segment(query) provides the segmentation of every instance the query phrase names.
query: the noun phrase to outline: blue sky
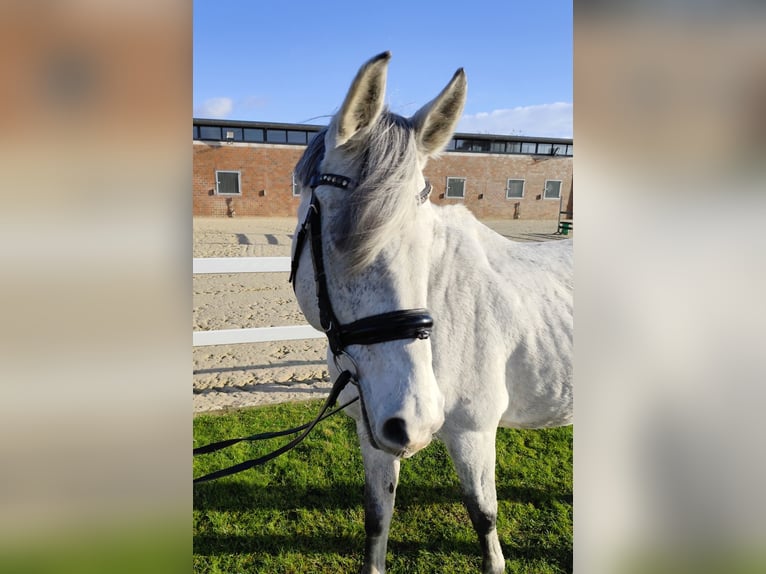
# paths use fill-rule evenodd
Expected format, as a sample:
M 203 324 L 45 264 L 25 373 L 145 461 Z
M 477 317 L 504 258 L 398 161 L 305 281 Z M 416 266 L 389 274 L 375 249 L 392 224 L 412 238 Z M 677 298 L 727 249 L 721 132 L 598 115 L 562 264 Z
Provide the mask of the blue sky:
M 272 0 L 195 0 L 194 5 L 194 117 L 277 122 L 325 124 L 339 106 L 356 71 L 365 60 L 387 49 L 393 53 L 388 72 L 387 103 L 392 111 L 408 117 L 438 93 L 459 66 L 465 69 L 468 79 L 468 98 L 458 131 L 536 136 L 572 137 L 572 1 L 521 2 L 510 0 L 441 1 L 391 0 L 387 2 Z

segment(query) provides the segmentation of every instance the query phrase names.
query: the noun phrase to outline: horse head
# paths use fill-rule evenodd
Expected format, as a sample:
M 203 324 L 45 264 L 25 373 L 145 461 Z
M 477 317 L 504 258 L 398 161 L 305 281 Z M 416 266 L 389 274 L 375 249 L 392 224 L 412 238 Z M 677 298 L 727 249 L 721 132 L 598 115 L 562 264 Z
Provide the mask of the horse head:
M 303 188 L 298 220 L 304 220 L 314 199 L 321 207 L 321 238 L 328 294 L 338 321 L 346 325 L 365 318 L 405 309 L 428 308 L 429 253 L 433 240 L 433 212 L 426 193 L 431 189 L 421 172 L 428 158 L 440 153 L 451 137 L 465 102 L 466 80 L 461 68 L 439 95 L 408 119 L 385 110 L 384 99 L 389 53 L 385 52 L 369 60 L 358 72 L 338 113 L 310 144 L 296 167 L 296 178 Z M 361 407 L 351 414 L 363 425 L 373 445 L 397 456 L 410 456 L 428 444 L 444 422 L 444 399 L 433 373 L 430 339 L 409 338 L 366 344 L 351 344 L 342 351 L 356 372 Z M 294 256 L 299 263 L 294 285 L 298 302 L 309 323 L 322 329 L 310 251 L 294 252 Z M 344 185 L 330 185 L 317 178 L 322 174 L 339 175 Z M 335 361 L 329 360 L 331 373 L 336 370 Z

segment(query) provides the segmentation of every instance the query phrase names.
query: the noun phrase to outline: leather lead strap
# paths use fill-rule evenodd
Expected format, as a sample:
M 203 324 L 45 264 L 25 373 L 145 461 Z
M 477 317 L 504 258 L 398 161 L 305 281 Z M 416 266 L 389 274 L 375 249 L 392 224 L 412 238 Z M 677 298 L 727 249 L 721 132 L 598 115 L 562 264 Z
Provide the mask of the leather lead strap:
M 303 425 L 304 431 L 297 437 L 281 447 L 261 457 L 243 462 L 202 476 L 194 479 L 192 483 L 197 484 L 213 480 L 241 472 L 265 463 L 290 450 L 302 442 L 318 423 L 332 413 L 325 415 L 327 409 L 335 403 L 340 393 L 352 378 L 351 372 L 346 370 L 342 372 L 336 380 L 328 397 L 316 418 L 310 423 Z M 211 452 L 230 445 L 225 445 L 218 448 L 213 448 L 221 442 L 194 450 L 201 450 L 205 452 Z M 234 444 L 239 441 L 249 439 L 230 439 L 230 441 L 220 441 L 224 443 Z M 340 410 L 358 399 L 358 396 L 350 402 L 335 410 Z M 287 430 L 283 434 L 290 434 Z M 293 428 L 291 432 L 296 432 Z
M 311 422 L 286 430 L 261 433 L 245 437 L 229 439 L 213 443 L 193 449 L 194 456 L 201 454 L 208 454 L 228 447 L 241 442 L 252 442 L 287 436 L 302 431 L 310 426 Z M 342 410 L 357 400 L 357 397 L 325 414 L 319 420 L 323 420 Z

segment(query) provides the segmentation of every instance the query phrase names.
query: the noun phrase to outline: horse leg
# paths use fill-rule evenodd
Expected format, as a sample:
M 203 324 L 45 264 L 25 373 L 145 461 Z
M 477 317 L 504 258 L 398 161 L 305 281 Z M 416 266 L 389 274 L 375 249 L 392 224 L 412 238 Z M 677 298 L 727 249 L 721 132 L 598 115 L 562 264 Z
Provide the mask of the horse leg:
M 393 511 L 400 466 L 399 459 L 372 447 L 366 435 L 366 430 L 359 433 L 365 473 L 365 525 L 366 537 L 364 566 L 362 570 L 362 574 L 384 574 L 388 536 Z
M 496 528 L 497 508 L 497 501 L 495 481 L 495 431 L 487 432 L 461 432 L 453 435 L 444 433 L 443 437 L 462 485 L 464 501 L 473 525 L 478 535 L 483 555 L 483 574 L 499 574 L 504 572 L 505 562 L 500 545 Z

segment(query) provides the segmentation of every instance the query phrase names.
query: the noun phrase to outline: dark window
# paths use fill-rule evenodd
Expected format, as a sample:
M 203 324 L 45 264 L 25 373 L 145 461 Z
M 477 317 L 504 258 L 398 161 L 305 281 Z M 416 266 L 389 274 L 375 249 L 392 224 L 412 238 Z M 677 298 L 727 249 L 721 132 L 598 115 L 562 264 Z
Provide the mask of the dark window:
M 266 138 L 267 142 L 272 143 L 287 143 L 287 135 L 285 130 L 268 129 L 267 131 Z
M 244 140 L 250 142 L 264 142 L 264 133 L 263 129 L 257 128 L 244 128 Z
M 216 193 L 220 195 L 240 195 L 240 172 L 236 171 L 216 171 L 216 178 L 217 184 L 216 189 Z
M 573 156 L 572 144 L 559 143 L 525 142 L 501 140 L 472 139 L 455 137 L 450 140 L 445 149 L 448 151 L 475 152 L 480 153 L 484 152 L 506 154 L 527 154 L 561 156 Z
M 214 140 L 221 141 L 221 128 L 217 126 L 200 126 L 200 139 L 205 140 Z
M 194 140 L 198 140 L 199 138 L 199 127 L 195 125 L 194 127 L 193 125 L 193 138 Z
M 476 152 L 490 152 L 490 146 L 491 142 L 484 140 L 472 140 L 470 150 Z
M 446 194 L 445 194 L 447 198 L 463 198 L 465 194 L 465 178 L 449 177 L 447 179 Z
M 301 194 L 301 188 L 294 172 L 292 174 L 292 195 L 295 196 L 300 196 Z
M 469 151 L 470 147 L 470 141 L 468 140 L 460 139 L 456 139 L 454 140 L 455 144 L 455 150 L 458 151 Z
M 507 183 L 506 196 L 507 199 L 515 199 L 523 197 L 524 185 L 524 180 L 518 179 L 508 179 Z
M 287 142 L 291 144 L 301 144 L 306 145 L 306 132 L 304 131 L 289 130 L 287 133 Z

